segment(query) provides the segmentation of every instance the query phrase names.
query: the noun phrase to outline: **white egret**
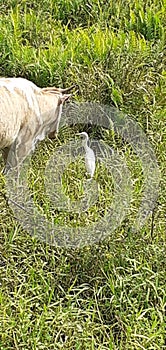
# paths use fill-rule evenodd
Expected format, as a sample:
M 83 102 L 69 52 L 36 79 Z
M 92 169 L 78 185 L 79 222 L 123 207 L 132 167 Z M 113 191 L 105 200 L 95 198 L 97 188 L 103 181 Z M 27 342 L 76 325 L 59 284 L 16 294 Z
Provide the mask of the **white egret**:
M 95 156 L 94 152 L 88 145 L 89 137 L 87 133 L 86 132 L 83 132 L 79 133 L 83 138 L 82 144 L 85 150 L 85 164 L 87 172 L 90 174 L 91 178 L 91 180 L 93 176 L 95 171 Z

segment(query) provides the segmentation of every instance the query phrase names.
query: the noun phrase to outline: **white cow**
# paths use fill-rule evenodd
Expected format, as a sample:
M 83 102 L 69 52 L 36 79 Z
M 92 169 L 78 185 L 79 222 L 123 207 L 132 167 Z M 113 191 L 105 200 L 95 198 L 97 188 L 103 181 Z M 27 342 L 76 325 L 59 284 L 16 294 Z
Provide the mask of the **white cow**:
M 30 81 L 22 78 L 0 78 L 0 148 L 3 152 L 4 162 L 8 161 L 11 163 L 6 165 L 6 170 L 21 163 L 30 152 L 34 149 L 37 142 L 44 139 L 47 135 L 51 138 L 55 137 L 58 130 L 60 120 L 62 111 L 62 105 L 71 95 L 65 93 L 73 88 L 73 86 L 67 89 L 61 89 L 53 87 L 40 88 Z M 13 157 L 8 153 L 12 149 Z

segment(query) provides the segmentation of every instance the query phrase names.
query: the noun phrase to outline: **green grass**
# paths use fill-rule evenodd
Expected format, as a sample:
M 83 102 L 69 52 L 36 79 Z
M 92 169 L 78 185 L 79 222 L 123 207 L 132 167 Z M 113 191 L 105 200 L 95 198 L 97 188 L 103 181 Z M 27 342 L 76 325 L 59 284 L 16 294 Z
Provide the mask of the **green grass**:
M 80 214 L 58 211 L 45 193 L 45 167 L 50 156 L 61 146 L 76 138 L 75 133 L 86 130 L 92 138 L 103 139 L 110 147 L 114 147 L 125 160 L 130 171 L 133 188 L 131 206 L 122 224 L 104 240 L 92 246 L 86 246 L 80 249 L 64 249 L 47 244 L 29 234 L 16 220 L 13 213 L 4 197 L 6 192 L 4 176 L 0 176 L 0 350 L 51 350 L 55 349 L 96 350 L 158 350 L 165 349 L 166 261 L 166 244 L 165 240 L 166 220 L 165 214 L 166 182 L 165 176 L 166 160 L 166 78 L 165 31 L 166 1 L 113 1 L 107 2 L 103 0 L 83 1 L 62 0 L 24 1 L 0 1 L 0 76 L 20 76 L 30 79 L 40 86 L 68 86 L 76 83 L 76 91 L 73 96 L 73 102 L 93 101 L 114 106 L 126 113 L 142 127 L 155 152 L 161 174 L 159 194 L 154 213 L 150 215 L 144 226 L 136 233 L 132 233 L 131 226 L 137 214 L 142 194 L 143 176 L 140 161 L 130 146 L 118 135 L 101 127 L 94 128 L 89 125 L 64 126 L 60 131 L 57 140 L 53 141 L 46 140 L 39 145 L 32 158 L 32 164 L 28 174 L 28 183 L 35 205 L 48 219 L 72 229 L 79 226 L 86 227 L 99 221 L 112 202 L 115 185 L 112 176 L 103 165 L 98 164 L 94 179 L 99 182 L 100 192 L 98 201 L 88 210 Z M 79 159 L 74 163 L 68 164 L 63 176 L 64 193 L 72 200 L 81 200 L 83 193 L 83 181 L 87 178 L 83 159 Z

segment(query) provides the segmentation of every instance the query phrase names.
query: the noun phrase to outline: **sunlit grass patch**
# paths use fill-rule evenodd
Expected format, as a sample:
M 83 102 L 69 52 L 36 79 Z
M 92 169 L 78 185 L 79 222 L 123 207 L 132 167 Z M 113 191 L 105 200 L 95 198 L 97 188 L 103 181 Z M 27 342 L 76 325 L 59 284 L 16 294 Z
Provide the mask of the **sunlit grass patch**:
M 35 150 L 26 177 L 31 200 L 40 214 L 55 225 L 71 229 L 87 228 L 97 225 L 107 214 L 118 191 L 113 174 L 104 163 L 97 161 L 94 182 L 87 182 L 88 178 L 83 155 L 68 163 L 63 171 L 61 187 L 65 197 L 75 209 L 72 213 L 65 208 L 57 209 L 55 201 L 54 182 L 48 194 L 45 184 L 47 180 L 46 169 L 49 160 L 59 148 L 77 140 L 75 133 L 86 131 L 92 139 L 101 140 L 114 150 L 121 163 L 125 164 L 131 177 L 132 195 L 124 219 L 116 230 L 95 245 L 78 248 L 64 249 L 47 244 L 23 229 L 8 199 L 5 178 L 0 173 L 0 349 L 5 350 L 19 349 L 24 350 L 70 349 L 131 350 L 139 349 L 160 350 L 165 348 L 165 277 L 166 273 L 165 208 L 166 187 L 165 176 L 166 159 L 165 154 L 166 125 L 165 20 L 165 1 L 111 1 L 97 0 L 90 1 L 65 0 L 22 1 L 8 0 L 0 5 L 0 76 L 21 76 L 31 80 L 41 87 L 54 85 L 64 87 L 76 84 L 76 90 L 73 95 L 73 101 L 94 101 L 116 107 L 128 115 L 142 127 L 155 152 L 161 174 L 158 199 L 145 224 L 137 232 L 133 232 L 132 226 L 137 215 L 143 194 L 145 178 L 140 160 L 130 145 L 112 130 L 90 125 L 66 125 L 61 129 L 55 141 L 44 140 Z M 90 196 L 96 200 L 86 209 L 83 202 L 86 183 Z M 95 197 L 95 180 L 97 184 L 98 197 Z M 120 202 L 116 209 L 121 209 L 122 203 Z M 87 234 L 93 234 L 90 228 Z M 77 202 L 80 209 L 76 211 Z M 118 181 L 124 180 L 119 176 Z

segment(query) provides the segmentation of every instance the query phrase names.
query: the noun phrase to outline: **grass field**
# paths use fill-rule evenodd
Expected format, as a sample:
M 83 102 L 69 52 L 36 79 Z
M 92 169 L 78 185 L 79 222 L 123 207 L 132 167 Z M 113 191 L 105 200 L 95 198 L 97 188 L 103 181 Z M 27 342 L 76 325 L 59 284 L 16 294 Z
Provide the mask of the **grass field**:
M 129 115 L 135 122 L 139 124 L 149 140 L 156 155 L 161 175 L 159 193 L 155 208 L 142 228 L 135 233 L 131 229 L 131 224 L 139 208 L 143 182 L 141 165 L 131 146 L 118 135 L 101 127 L 95 128 L 85 125 L 63 126 L 56 141 L 46 140 L 39 145 L 32 158 L 32 165 L 29 171 L 29 185 L 35 204 L 50 220 L 54 216 L 55 222 L 69 227 L 86 226 L 98 221 L 109 207 L 114 189 L 112 178 L 105 167 L 97 165 L 95 179 L 100 182 L 100 200 L 85 213 L 70 215 L 64 211 L 53 211 L 45 192 L 44 185 L 45 175 L 44 171 L 46 163 L 55 150 L 72 140 L 78 132 L 87 131 L 92 138 L 102 139 L 111 147 L 117 150 L 129 168 L 134 186 L 130 211 L 119 228 L 95 245 L 68 249 L 52 246 L 30 235 L 16 220 L 12 211 L 4 197 L 6 190 L 4 176 L 0 176 L 0 350 L 51 350 L 55 349 L 96 350 L 157 350 L 166 349 L 165 339 L 166 273 L 166 175 L 166 36 L 166 0 L 145 1 L 141 0 L 117 1 L 94 0 L 90 1 L 78 0 L 56 0 L 30 1 L 8 0 L 0 3 L 0 76 L 21 76 L 31 80 L 41 87 L 54 85 L 64 87 L 76 84 L 76 89 L 71 100 L 78 102 L 92 101 L 112 106 Z M 73 200 L 80 199 L 83 193 L 81 185 L 85 175 L 85 166 L 80 158 L 76 163 L 69 164 L 63 175 L 64 192 Z

